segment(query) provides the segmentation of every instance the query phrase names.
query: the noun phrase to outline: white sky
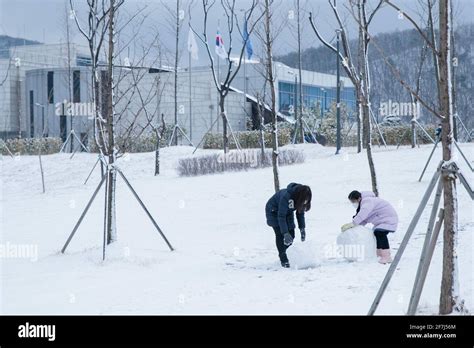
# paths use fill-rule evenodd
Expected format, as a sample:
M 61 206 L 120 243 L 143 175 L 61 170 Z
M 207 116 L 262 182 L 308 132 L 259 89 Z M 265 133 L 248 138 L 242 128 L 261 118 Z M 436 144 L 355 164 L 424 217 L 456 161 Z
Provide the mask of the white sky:
M 70 0 L 0 0 L 0 35 L 7 35 L 50 43 L 64 42 L 65 34 L 64 26 L 66 7 Z M 322 33 L 329 39 L 333 39 L 335 26 L 333 14 L 326 0 L 301 0 L 301 5 L 303 9 L 303 48 L 320 45 L 309 25 L 308 14 L 311 10 L 315 14 L 316 22 Z M 163 7 L 163 3 L 175 7 L 175 0 L 126 0 L 123 11 L 133 13 L 139 8 L 147 6 L 146 10 L 149 15 L 146 28 L 158 28 L 164 45 L 171 50 L 174 44 L 168 21 L 170 17 Z M 371 33 L 389 32 L 411 28 L 411 24 L 406 20 L 399 19 L 397 12 L 391 8 L 385 6 L 374 19 L 371 29 Z M 295 30 L 287 24 L 275 44 L 275 56 L 296 50 Z M 454 0 L 455 8 L 455 25 L 473 21 L 474 7 L 474 0 Z M 217 0 L 209 19 L 208 28 L 208 33 L 210 40 L 214 40 L 219 18 L 222 18 L 221 31 L 226 42 L 227 40 L 224 19 L 219 0 Z M 295 8 L 295 0 L 276 0 L 277 6 L 275 16 L 277 22 L 283 23 L 288 16 L 288 11 Z M 420 18 L 420 4 L 424 0 L 393 0 L 397 4 L 416 19 Z M 194 0 L 192 11 L 192 25 L 198 31 L 202 31 L 202 9 L 200 0 Z M 186 15 L 181 42 L 184 50 L 186 46 L 188 27 L 187 8 L 191 0 L 182 0 Z M 343 16 L 349 22 L 353 21 L 351 16 L 344 7 L 349 0 L 338 0 L 338 5 Z M 84 6 L 85 0 L 75 0 L 78 15 L 84 17 Z M 79 43 L 85 44 L 71 19 L 72 27 L 75 31 L 73 40 Z M 249 0 L 237 0 L 237 8 L 242 9 L 248 8 Z M 206 57 L 201 45 L 200 50 L 200 63 L 206 63 Z M 253 37 L 254 48 L 257 52 L 259 46 L 257 38 Z M 376 4 L 377 0 L 369 0 L 369 4 Z M 144 35 L 152 33 L 145 30 Z

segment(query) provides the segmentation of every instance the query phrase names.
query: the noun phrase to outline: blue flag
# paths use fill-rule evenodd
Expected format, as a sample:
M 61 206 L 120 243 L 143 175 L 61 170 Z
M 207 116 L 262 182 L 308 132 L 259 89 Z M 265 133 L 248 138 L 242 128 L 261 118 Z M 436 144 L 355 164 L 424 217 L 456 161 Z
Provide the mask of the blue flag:
M 246 43 L 246 47 L 247 55 L 249 60 L 252 58 L 253 54 L 253 46 L 249 36 L 248 28 L 247 23 L 247 19 L 245 19 L 244 26 L 243 38 Z

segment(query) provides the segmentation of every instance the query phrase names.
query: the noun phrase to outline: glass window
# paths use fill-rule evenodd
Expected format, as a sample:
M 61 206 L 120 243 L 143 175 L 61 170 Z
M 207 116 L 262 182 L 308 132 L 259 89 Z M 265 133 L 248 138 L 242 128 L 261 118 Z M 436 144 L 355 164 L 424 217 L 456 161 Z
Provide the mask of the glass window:
M 49 71 L 47 74 L 47 93 L 48 103 L 50 104 L 54 103 L 54 73 L 53 71 Z
M 73 72 L 73 102 L 75 103 L 79 103 L 80 101 L 80 70 L 76 70 L 74 71 Z

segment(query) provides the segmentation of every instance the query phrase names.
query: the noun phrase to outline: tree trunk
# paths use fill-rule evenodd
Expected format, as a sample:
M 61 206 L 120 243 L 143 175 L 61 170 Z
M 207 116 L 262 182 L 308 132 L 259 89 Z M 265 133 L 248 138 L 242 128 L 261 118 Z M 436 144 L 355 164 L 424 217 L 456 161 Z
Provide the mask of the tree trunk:
M 378 188 L 377 178 L 376 173 L 375 166 L 372 153 L 371 128 L 371 124 L 369 112 L 370 112 L 368 105 L 363 107 L 364 113 L 363 117 L 364 121 L 364 127 L 366 130 L 365 145 L 368 161 L 371 178 L 372 190 L 377 197 L 379 195 Z
M 356 118 L 357 124 L 357 153 L 360 153 L 362 150 L 362 124 L 361 120 L 362 120 L 361 114 L 362 114 L 361 110 L 360 93 L 361 92 L 356 92 L 357 94 L 357 106 L 356 104 L 357 110 Z M 358 90 L 358 87 L 355 88 Z
M 457 258 L 456 254 L 458 215 L 456 184 L 456 176 L 447 170 L 452 169 L 453 163 L 449 162 L 453 159 L 453 110 L 452 99 L 450 57 L 451 42 L 450 29 L 449 0 L 439 0 L 439 35 L 440 39 L 439 52 L 439 68 L 440 114 L 444 116 L 442 123 L 442 132 L 443 160 L 446 164 L 443 168 L 442 176 L 444 193 L 444 224 L 443 265 L 441 291 L 440 300 L 440 314 L 450 314 L 454 310 L 459 311 L 459 297 L 457 280 Z
M 279 148 L 278 141 L 278 129 L 276 117 L 276 113 L 273 113 L 272 122 L 272 164 L 274 180 L 274 184 L 275 192 L 278 192 L 280 189 L 279 175 L 278 156 L 279 155 L 278 148 Z
M 276 93 L 273 69 L 273 58 L 272 45 L 273 41 L 272 36 L 271 25 L 270 0 L 265 0 L 265 39 L 266 61 L 266 78 L 270 86 L 271 100 L 272 131 L 272 163 L 274 182 L 274 188 L 277 193 L 280 189 L 279 174 L 278 159 L 278 130 L 276 104 Z
M 115 0 L 110 0 L 110 12 L 109 29 L 108 65 L 107 84 L 106 90 L 107 92 L 107 116 L 106 120 L 107 140 L 107 148 L 106 148 L 109 166 L 113 166 L 115 162 L 115 155 L 114 150 L 115 146 L 114 141 L 114 121 L 113 80 L 114 41 L 115 9 Z M 107 198 L 106 227 L 107 225 L 107 245 L 117 240 L 116 229 L 115 201 L 116 181 L 116 174 L 115 170 L 109 170 L 108 173 Z
M 107 212 L 106 216 L 107 222 L 106 220 L 107 232 L 107 244 L 111 244 L 117 240 L 116 227 L 116 212 L 115 207 L 116 199 L 115 201 L 116 195 L 115 196 L 116 188 L 116 171 L 114 170 L 108 172 L 107 198 Z M 110 162 L 110 156 L 109 159 Z
M 365 105 L 362 105 L 361 109 L 362 113 L 361 117 L 362 119 L 362 145 L 363 149 L 367 149 L 367 144 L 372 141 L 371 140 L 370 118 L 367 111 L 365 110 L 369 108 Z
M 154 175 L 156 176 L 160 174 L 160 141 L 158 138 L 158 143 L 156 148 L 155 151 L 155 173 Z
M 180 0 L 176 0 L 176 24 L 175 51 L 174 74 L 174 126 L 178 125 L 178 102 L 177 98 L 178 92 L 178 76 L 179 54 L 179 44 L 180 22 L 179 14 L 180 10 Z M 178 139 L 179 133 L 176 131 L 174 134 L 173 144 L 178 146 Z
M 304 136 L 303 113 L 303 93 L 302 70 L 302 58 L 301 35 L 301 31 L 300 0 L 297 0 L 297 26 L 298 48 L 298 70 L 299 78 L 298 76 L 299 81 L 298 86 L 295 86 L 295 91 L 297 87 L 298 89 L 299 98 L 298 103 L 298 112 L 297 127 L 296 131 L 297 133 L 295 137 L 300 143 L 304 143 Z
M 363 29 L 368 27 L 365 5 L 367 4 L 363 1 L 359 3 L 359 22 L 365 27 L 363 28 L 359 28 L 359 48 L 360 50 L 359 55 L 363 60 L 359 64 L 360 70 L 361 93 L 363 100 L 362 115 L 364 140 L 363 144 L 365 145 L 368 161 L 371 178 L 372 190 L 376 196 L 379 196 L 377 179 L 374 161 L 372 151 L 371 119 L 370 114 L 370 72 L 368 62 L 368 57 L 369 37 L 365 29 Z
M 265 150 L 265 141 L 264 126 L 265 128 L 264 119 L 264 112 L 263 107 L 259 104 L 263 102 L 257 92 L 256 96 L 257 100 L 257 107 L 259 119 L 260 140 L 261 160 L 261 167 L 265 167 L 266 163 Z
M 223 141 L 224 153 L 228 153 L 229 148 L 228 137 L 228 127 L 226 114 L 225 107 L 225 98 L 221 94 L 219 102 L 220 114 L 222 118 L 223 124 Z
M 67 60 L 68 78 L 67 76 L 68 92 L 69 102 L 74 102 L 72 95 L 72 86 L 71 79 L 72 75 L 71 62 L 71 52 L 70 31 L 68 14 L 68 7 L 66 4 L 65 9 L 65 17 L 66 33 L 67 55 Z M 70 130 L 71 132 L 74 128 L 74 119 L 73 115 L 69 112 Z M 70 152 L 73 153 L 74 151 L 74 137 L 70 137 Z

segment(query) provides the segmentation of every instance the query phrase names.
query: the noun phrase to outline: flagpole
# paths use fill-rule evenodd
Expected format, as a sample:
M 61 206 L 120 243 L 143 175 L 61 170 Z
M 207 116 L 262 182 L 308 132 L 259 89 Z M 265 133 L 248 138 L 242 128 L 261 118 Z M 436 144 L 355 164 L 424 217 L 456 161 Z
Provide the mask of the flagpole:
M 246 98 L 247 92 L 247 79 L 246 66 L 247 54 L 246 47 L 244 47 L 244 55 L 243 59 L 244 69 L 244 81 L 243 88 L 244 100 L 243 107 L 245 115 L 247 116 L 246 108 L 246 104 L 247 96 Z M 243 10 L 240 11 L 244 11 L 244 21 L 245 31 L 247 31 L 246 24 L 246 12 Z M 246 40 L 244 43 L 246 44 Z M 245 39 L 248 40 L 248 39 L 249 38 Z
M 192 67 L 192 53 L 190 49 L 189 54 L 189 135 L 192 142 L 192 75 L 191 71 Z
M 219 95 L 217 92 L 217 97 L 216 101 L 217 101 L 216 107 L 217 111 L 217 132 L 219 131 L 219 120 L 220 116 L 219 103 Z M 217 66 L 218 74 L 217 72 L 218 77 L 218 81 L 219 91 L 221 87 L 220 74 L 220 58 L 218 55 L 217 60 Z
M 219 123 L 220 115 L 219 104 L 220 102 L 219 97 L 219 93 L 217 93 L 217 97 L 216 101 L 217 101 L 216 107 L 217 111 L 217 125 L 216 123 L 217 129 L 217 133 L 219 130 Z M 220 58 L 221 58 L 218 53 L 217 62 L 217 66 L 218 74 L 217 72 L 218 79 L 218 83 L 219 91 L 221 87 L 220 72 Z M 218 19 L 218 32 L 220 36 L 220 38 L 222 37 L 220 31 L 220 19 Z M 220 47 L 220 42 L 219 45 Z

